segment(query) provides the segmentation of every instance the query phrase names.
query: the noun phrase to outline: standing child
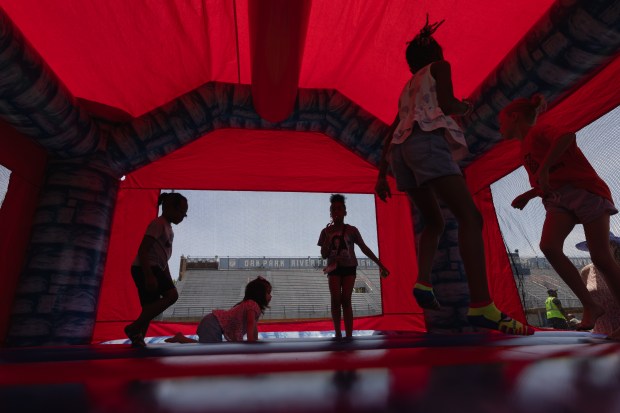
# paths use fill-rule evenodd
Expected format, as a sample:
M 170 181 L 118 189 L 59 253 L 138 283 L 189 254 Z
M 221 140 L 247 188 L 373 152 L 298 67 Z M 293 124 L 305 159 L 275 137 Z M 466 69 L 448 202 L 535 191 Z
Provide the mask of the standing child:
M 604 308 L 594 301 L 580 277 L 578 270 L 563 252 L 564 241 L 577 224 L 582 224 L 593 264 L 604 274 L 606 282 L 616 301 L 620 303 L 620 268 L 614 259 L 609 247 L 610 216 L 618 212 L 613 203 L 609 188 L 597 173 L 577 146 L 575 133 L 564 128 L 547 125 L 536 125 L 537 115 L 544 107 L 545 103 L 542 95 L 536 94 L 529 99 L 523 98 L 515 100 L 502 110 L 499 116 L 500 131 L 505 138 L 521 140 L 521 158 L 528 175 L 532 189 L 516 197 L 512 203 L 513 208 L 523 209 L 530 200 L 541 195 L 546 212 L 540 243 L 541 250 L 554 269 L 580 300 L 584 309 L 582 320 L 577 329 L 588 330 L 593 328 L 597 320 L 604 312 Z M 615 338 L 620 338 L 616 331 Z
M 161 193 L 157 203 L 162 206 L 162 214 L 151 222 L 147 228 L 131 268 L 132 277 L 137 288 L 142 310 L 138 318 L 124 329 L 125 333 L 132 343 L 132 347 L 146 347 L 144 339 L 150 323 L 154 318 L 177 301 L 178 295 L 169 270 L 168 264 L 172 251 L 172 244 L 174 235 L 171 224 L 178 224 L 187 216 L 188 206 L 187 198 L 178 193 Z
M 432 264 L 444 226 L 439 201 L 443 201 L 458 222 L 459 249 L 467 275 L 470 297 L 470 305 L 467 316 L 471 325 L 502 331 L 506 333 L 524 335 L 533 333 L 531 329 L 501 312 L 492 301 L 488 288 L 482 230 L 482 217 L 475 205 L 456 161 L 468 153 L 467 145 L 462 131 L 451 115 L 467 115 L 472 108 L 470 103 L 457 100 L 453 94 L 450 64 L 444 59 L 442 49 L 432 35 L 443 22 L 428 24 L 428 15 L 426 24 L 407 46 L 406 57 L 412 76 L 405 85 L 400 95 L 398 113 L 387 135 L 379 167 L 379 174 L 376 186 L 376 193 L 383 202 L 392 195 L 386 179 L 388 155 L 395 176 L 398 190 L 406 192 L 412 206 L 417 206 L 425 225 L 419 237 L 418 254 L 418 272 L 413 294 L 420 307 L 433 310 L 441 308 L 432 288 L 431 277 Z
M 272 285 L 264 278 L 260 276 L 247 284 L 243 300 L 228 310 L 214 310 L 203 318 L 197 328 L 198 341 L 188 337 L 179 332 L 164 341 L 172 343 L 209 343 L 222 342 L 222 335 L 228 341 L 236 342 L 243 341 L 243 337 L 247 334 L 247 342 L 253 342 L 258 340 L 258 331 L 257 327 L 259 318 L 264 312 L 271 300 Z
M 331 300 L 331 312 L 335 330 L 335 338 L 342 339 L 341 326 L 341 307 L 344 320 L 346 338 L 352 338 L 353 322 L 353 313 L 351 299 L 356 277 L 357 261 L 353 245 L 357 244 L 362 252 L 379 266 L 382 277 L 387 277 L 390 273 L 364 242 L 361 235 L 356 227 L 344 223 L 344 218 L 347 214 L 344 195 L 334 193 L 330 198 L 330 207 L 331 223 L 321 231 L 318 244 L 321 248 L 321 258 L 327 258 L 327 267 L 323 270 L 327 273 Z

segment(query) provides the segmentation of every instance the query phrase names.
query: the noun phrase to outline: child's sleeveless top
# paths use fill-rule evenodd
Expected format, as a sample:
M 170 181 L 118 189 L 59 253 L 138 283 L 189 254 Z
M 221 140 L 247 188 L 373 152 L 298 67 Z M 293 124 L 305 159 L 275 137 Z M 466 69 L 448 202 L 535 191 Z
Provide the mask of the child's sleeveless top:
M 399 101 L 399 123 L 393 135 L 392 144 L 401 144 L 410 136 L 416 121 L 422 131 L 430 131 L 441 128 L 445 129 L 445 137 L 451 149 L 453 159 L 459 160 L 468 155 L 467 144 L 462 130 L 453 118 L 444 114 L 439 106 L 436 91 L 436 82 L 431 73 L 431 63 L 417 72 L 405 85 L 401 93 Z

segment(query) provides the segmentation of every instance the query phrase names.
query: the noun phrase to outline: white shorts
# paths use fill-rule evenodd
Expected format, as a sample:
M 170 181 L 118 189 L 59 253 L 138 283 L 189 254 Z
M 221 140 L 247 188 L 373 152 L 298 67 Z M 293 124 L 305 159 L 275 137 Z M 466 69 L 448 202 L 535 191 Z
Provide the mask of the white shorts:
M 417 188 L 436 178 L 454 175 L 462 175 L 461 169 L 453 159 L 449 146 L 444 136 L 444 129 L 437 129 L 429 132 L 423 131 L 416 124 L 411 134 L 403 143 L 392 145 L 390 151 L 390 163 L 395 177 L 398 191 L 404 191 Z

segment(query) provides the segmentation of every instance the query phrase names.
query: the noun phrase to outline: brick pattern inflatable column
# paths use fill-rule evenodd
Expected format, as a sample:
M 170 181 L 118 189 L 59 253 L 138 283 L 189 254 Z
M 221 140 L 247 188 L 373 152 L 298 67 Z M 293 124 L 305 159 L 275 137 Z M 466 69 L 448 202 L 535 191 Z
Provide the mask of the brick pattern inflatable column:
M 31 241 L 25 265 L 19 280 L 6 342 L 11 346 L 21 346 L 89 343 L 92 333 L 96 307 L 108 242 L 110 222 L 118 185 L 118 174 L 109 169 L 111 164 L 103 152 L 96 152 L 102 140 L 102 131 L 84 110 L 75 105 L 75 100 L 0 8 L 0 116 L 17 130 L 29 136 L 50 153 L 52 161 L 48 163 L 45 183 L 33 223 Z
M 33 232 L 25 268 L 22 273 L 15 299 L 7 341 L 8 346 L 24 346 L 88 344 L 92 336 L 99 292 L 109 238 L 109 232 L 119 181 L 108 173 L 95 168 L 96 163 L 60 160 L 50 162 L 47 169 L 47 177 L 33 225 Z

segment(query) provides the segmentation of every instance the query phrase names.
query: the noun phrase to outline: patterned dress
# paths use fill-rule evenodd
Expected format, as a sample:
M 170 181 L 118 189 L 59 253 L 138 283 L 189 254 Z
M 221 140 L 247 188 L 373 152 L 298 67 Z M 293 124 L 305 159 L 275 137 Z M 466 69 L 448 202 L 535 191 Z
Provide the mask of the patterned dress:
M 452 117 L 444 114 L 439 105 L 436 90 L 436 82 L 431 73 L 431 63 L 418 71 L 413 76 L 404 86 L 399 99 L 399 122 L 393 136 L 392 144 L 402 144 L 409 136 L 413 130 L 415 123 L 419 123 L 420 129 L 427 132 L 442 128 L 446 131 L 444 136 L 450 148 L 454 160 L 458 161 L 466 157 L 469 153 L 464 135 L 460 127 Z

